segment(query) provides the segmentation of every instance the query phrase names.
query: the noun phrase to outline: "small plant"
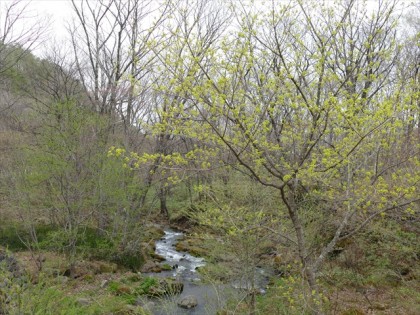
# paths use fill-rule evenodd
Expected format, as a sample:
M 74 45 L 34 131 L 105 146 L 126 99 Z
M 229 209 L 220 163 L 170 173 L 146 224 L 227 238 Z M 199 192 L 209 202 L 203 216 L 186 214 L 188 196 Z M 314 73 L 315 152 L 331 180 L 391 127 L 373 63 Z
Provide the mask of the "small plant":
M 117 290 L 120 284 L 119 283 L 115 281 L 111 281 L 108 285 L 108 287 L 110 291 L 115 293 Z
M 319 297 L 321 301 L 317 300 L 314 292 L 309 292 L 305 286 L 304 280 L 298 275 L 290 275 L 290 276 L 278 279 L 274 283 L 269 289 L 266 295 L 261 295 L 257 297 L 257 310 L 263 314 L 280 314 L 284 315 L 301 314 L 310 314 L 311 312 L 310 307 L 313 302 L 319 304 L 327 302 L 327 298 L 321 293 Z
M 146 294 L 148 294 L 151 287 L 155 286 L 157 284 L 157 280 L 155 278 L 151 277 L 148 277 L 144 279 L 140 285 L 136 290 L 137 293 L 141 295 Z

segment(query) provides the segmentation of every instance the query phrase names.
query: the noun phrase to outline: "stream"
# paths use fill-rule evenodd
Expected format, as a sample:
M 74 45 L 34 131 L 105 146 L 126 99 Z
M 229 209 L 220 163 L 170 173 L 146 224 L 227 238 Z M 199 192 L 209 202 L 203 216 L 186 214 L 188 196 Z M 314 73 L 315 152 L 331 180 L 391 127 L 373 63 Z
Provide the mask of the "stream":
M 174 248 L 178 240 L 183 237 L 183 233 L 170 230 L 166 230 L 163 238 L 156 242 L 156 254 L 157 254 L 165 258 L 165 262 L 175 268 L 171 271 L 162 272 L 165 277 L 169 275 L 180 279 L 181 280 L 191 282 L 200 281 L 196 269 L 200 267 L 205 266 L 204 258 L 200 258 L 193 256 L 188 253 L 184 252 L 179 252 Z
M 184 287 L 181 294 L 157 299 L 149 299 L 144 302 L 145 308 L 155 315 L 215 315 L 218 310 L 222 309 L 226 302 L 230 297 L 235 298 L 244 285 L 239 282 L 235 282 L 230 285 L 219 285 L 203 284 L 197 269 L 198 268 L 206 265 L 204 258 L 195 257 L 186 252 L 180 252 L 175 249 L 176 244 L 185 234 L 169 229 L 165 229 L 165 234 L 160 240 L 156 242 L 156 253 L 166 259 L 160 264 L 167 264 L 173 267 L 173 269 L 160 272 L 161 273 L 150 273 L 151 276 L 165 278 L 174 278 L 183 283 Z M 191 309 L 182 309 L 176 303 L 185 297 L 191 295 L 195 296 L 198 302 L 197 306 Z M 261 279 L 259 282 L 262 288 L 266 286 L 268 282 L 268 278 L 262 269 L 256 273 L 259 274 Z
M 177 232 L 166 228 L 165 234 L 160 240 L 156 242 L 156 253 L 166 259 L 160 264 L 167 264 L 173 267 L 173 269 L 151 274 L 150 275 L 156 277 L 168 278 L 172 277 L 184 284 L 183 290 L 181 294 L 157 299 L 150 299 L 146 306 L 155 315 L 214 315 L 223 305 L 225 299 L 221 299 L 218 294 L 220 288 L 206 284 L 202 284 L 200 276 L 196 269 L 205 265 L 204 258 L 195 257 L 186 252 L 178 252 L 175 248 L 176 243 L 185 235 L 181 232 Z M 186 309 L 180 308 L 177 304 L 178 300 L 190 295 L 196 296 L 198 302 L 197 306 L 191 309 Z

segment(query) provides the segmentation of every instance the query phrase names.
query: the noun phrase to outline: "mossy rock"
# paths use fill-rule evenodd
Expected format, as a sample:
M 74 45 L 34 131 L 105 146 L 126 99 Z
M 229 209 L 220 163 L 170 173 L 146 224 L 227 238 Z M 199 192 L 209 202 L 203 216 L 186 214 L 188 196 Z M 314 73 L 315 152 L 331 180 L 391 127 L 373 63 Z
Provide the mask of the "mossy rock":
M 192 248 L 191 246 L 188 252 L 194 256 L 199 256 L 197 257 L 205 256 L 207 252 L 205 249 L 199 247 L 193 246 Z
M 162 271 L 162 267 L 155 262 L 153 261 L 147 261 L 141 268 L 141 272 L 144 273 L 158 273 Z
M 207 250 L 201 247 L 200 248 L 201 242 L 200 240 L 196 240 L 188 239 L 189 240 L 180 241 L 177 243 L 175 247 L 177 251 L 186 252 L 190 253 L 191 255 L 198 256 L 204 256 L 207 254 Z
M 172 266 L 168 264 L 165 264 L 161 265 L 162 270 L 166 270 L 167 271 L 172 270 Z
M 175 247 L 177 251 L 186 252 L 189 250 L 189 246 L 187 242 L 185 241 L 179 241 L 175 246 Z
M 151 256 L 151 258 L 157 261 L 161 262 L 167 260 L 164 257 L 158 254 L 154 253 L 153 253 L 149 256 Z

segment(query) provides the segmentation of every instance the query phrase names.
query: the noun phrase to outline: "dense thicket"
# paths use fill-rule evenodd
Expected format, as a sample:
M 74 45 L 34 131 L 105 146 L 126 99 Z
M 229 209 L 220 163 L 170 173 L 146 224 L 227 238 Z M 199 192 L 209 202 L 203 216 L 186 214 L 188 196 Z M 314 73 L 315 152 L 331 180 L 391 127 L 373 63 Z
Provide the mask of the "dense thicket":
M 361 244 L 378 231 L 396 230 L 398 240 L 413 237 L 418 228 L 420 167 L 419 16 L 406 14 L 416 6 L 408 8 L 395 1 L 383 1 L 367 6 L 360 1 L 317 2 L 309 1 L 274 2 L 170 1 L 161 4 L 145 1 L 113 1 L 70 1 L 76 17 L 71 24 L 70 50 L 55 47 L 45 58 L 36 58 L 27 50 L 29 39 L 23 36 L 18 43 L 2 36 L 0 50 L 0 80 L 1 162 L 1 219 L 5 222 L 17 222 L 25 228 L 21 238 L 31 250 L 50 249 L 66 253 L 72 270 L 80 254 L 112 260 L 135 269 L 140 265 L 145 224 L 154 215 L 195 224 L 223 241 L 224 246 L 240 259 L 230 269 L 254 279 L 255 267 L 261 265 L 262 257 L 284 255 L 295 261 L 305 285 L 300 289 L 306 309 L 318 314 L 323 312 L 324 294 L 319 282 L 325 275 L 325 262 L 354 245 L 359 234 Z M 418 260 L 415 242 L 409 241 L 397 256 L 410 252 L 409 263 Z M 251 291 L 250 313 L 255 315 L 257 303 Z M 50 229 L 39 237 L 39 226 Z

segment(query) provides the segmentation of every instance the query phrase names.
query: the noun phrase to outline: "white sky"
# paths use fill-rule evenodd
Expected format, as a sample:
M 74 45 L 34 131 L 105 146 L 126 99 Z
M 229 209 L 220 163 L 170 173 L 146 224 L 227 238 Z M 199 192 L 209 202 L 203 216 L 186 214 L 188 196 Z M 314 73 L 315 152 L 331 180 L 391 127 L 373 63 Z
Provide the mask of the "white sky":
M 29 2 L 28 9 L 32 11 L 42 17 L 47 16 L 51 18 L 52 26 L 52 30 L 55 35 L 60 36 L 64 36 L 66 32 L 65 25 L 65 21 L 70 19 L 72 15 L 72 11 L 69 0 L 33 0 Z
M 51 42 L 56 38 L 61 43 L 67 36 L 66 25 L 66 21 L 70 21 L 72 16 L 72 11 L 69 0 L 0 0 L 0 36 L 5 38 L 7 43 L 19 43 L 23 45 L 32 42 L 31 49 L 37 56 L 42 56 L 46 46 L 51 46 Z M 44 31 L 38 32 L 39 28 Z M 45 24 L 50 27 L 45 28 Z M 6 21 L 6 14 L 8 18 Z
M 66 22 L 71 20 L 73 13 L 70 0 L 23 0 L 24 3 L 28 5 L 27 9 L 29 10 L 31 15 L 38 15 L 39 17 L 48 18 L 51 26 L 51 30 L 45 45 L 38 46 L 33 52 L 38 55 L 41 56 L 50 42 L 55 38 L 60 42 L 66 39 L 68 35 L 66 28 Z M 374 4 L 378 2 L 378 0 L 367 0 L 367 7 L 374 6 Z M 0 4 L 5 2 L 9 2 L 13 0 L 0 0 Z M 405 1 L 409 3 L 413 1 Z M 95 0 L 87 0 L 90 1 L 97 1 Z

